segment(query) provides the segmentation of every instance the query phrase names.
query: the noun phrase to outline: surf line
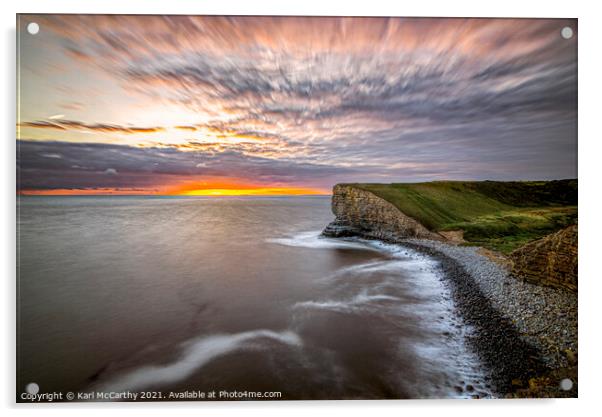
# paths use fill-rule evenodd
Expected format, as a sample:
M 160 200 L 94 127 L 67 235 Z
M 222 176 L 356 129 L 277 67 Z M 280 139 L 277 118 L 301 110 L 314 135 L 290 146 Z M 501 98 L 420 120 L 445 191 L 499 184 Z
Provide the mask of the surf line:
M 188 341 L 179 358 L 172 362 L 164 365 L 148 365 L 118 376 L 114 379 L 101 384 L 98 390 L 107 392 L 134 391 L 140 390 L 156 384 L 170 384 L 182 381 L 216 358 L 244 348 L 245 342 L 255 339 L 269 339 L 284 344 L 294 346 L 302 346 L 302 341 L 299 335 L 289 330 L 279 332 L 263 329 L 231 334 L 218 334 L 199 338 L 193 341 Z

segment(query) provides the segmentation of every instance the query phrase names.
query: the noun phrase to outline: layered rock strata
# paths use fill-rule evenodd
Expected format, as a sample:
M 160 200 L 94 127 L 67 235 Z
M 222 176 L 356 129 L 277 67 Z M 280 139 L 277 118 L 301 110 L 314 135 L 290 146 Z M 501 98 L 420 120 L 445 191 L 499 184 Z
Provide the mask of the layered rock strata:
M 406 215 L 389 202 L 367 191 L 348 185 L 336 185 L 333 190 L 332 205 L 332 210 L 336 217 L 335 221 L 329 224 L 324 231 L 323 235 L 335 237 L 359 236 L 392 242 L 408 238 L 417 238 L 437 240 L 445 240 L 440 234 L 431 231 L 414 219 Z

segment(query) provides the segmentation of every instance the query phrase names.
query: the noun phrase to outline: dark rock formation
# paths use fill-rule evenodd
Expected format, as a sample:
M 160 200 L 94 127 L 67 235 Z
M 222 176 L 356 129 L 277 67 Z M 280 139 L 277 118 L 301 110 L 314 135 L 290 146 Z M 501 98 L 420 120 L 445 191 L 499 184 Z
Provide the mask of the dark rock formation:
M 416 220 L 404 214 L 392 204 L 370 192 L 348 185 L 336 185 L 333 190 L 332 205 L 332 210 L 336 217 L 335 221 L 328 225 L 322 234 L 327 236 L 336 237 L 359 236 L 393 242 L 406 238 L 420 238 L 436 240 L 446 240 L 440 234 L 430 231 Z
M 578 238 L 577 225 L 573 225 L 538 240 L 529 243 L 512 252 L 510 256 L 513 262 L 513 274 L 535 284 L 566 288 L 573 291 L 577 291 L 577 260 Z

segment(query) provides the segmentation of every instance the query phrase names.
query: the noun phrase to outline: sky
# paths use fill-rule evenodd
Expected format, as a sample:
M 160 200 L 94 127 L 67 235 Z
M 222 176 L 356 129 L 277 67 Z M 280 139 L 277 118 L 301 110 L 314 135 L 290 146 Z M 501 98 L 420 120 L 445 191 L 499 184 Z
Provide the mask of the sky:
M 326 194 L 339 182 L 412 182 L 442 180 L 544 180 L 577 177 L 577 21 L 573 19 L 478 19 L 281 17 L 65 15 L 20 15 L 18 19 L 18 87 L 17 144 L 18 193 L 36 194 L 146 194 L 219 195 Z M 33 36 L 26 29 L 29 22 L 39 23 L 40 31 Z M 569 40 L 560 35 L 566 26 L 574 32 Z

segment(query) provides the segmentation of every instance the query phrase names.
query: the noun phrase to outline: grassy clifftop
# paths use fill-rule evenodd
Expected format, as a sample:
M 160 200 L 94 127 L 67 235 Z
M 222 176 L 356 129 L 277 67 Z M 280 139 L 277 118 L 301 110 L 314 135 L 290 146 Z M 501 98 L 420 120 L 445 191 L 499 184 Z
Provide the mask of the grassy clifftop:
M 432 231 L 464 230 L 464 238 L 467 242 L 477 244 L 507 253 L 531 240 L 542 237 L 577 221 L 577 180 L 561 180 L 557 181 L 533 181 L 509 182 L 487 181 L 470 182 L 466 181 L 443 181 L 423 183 L 367 184 L 347 184 L 370 192 L 392 203 L 404 213 L 420 222 Z

